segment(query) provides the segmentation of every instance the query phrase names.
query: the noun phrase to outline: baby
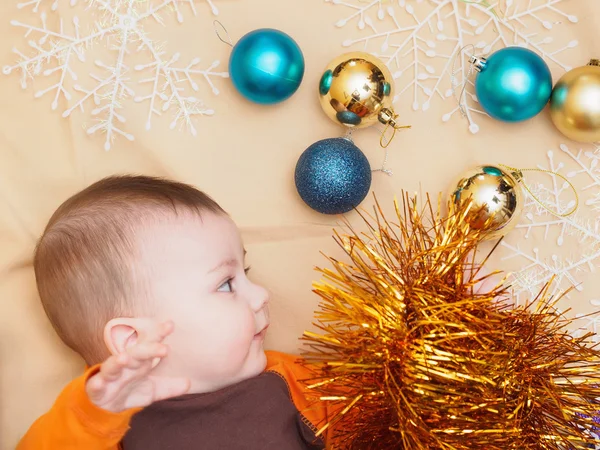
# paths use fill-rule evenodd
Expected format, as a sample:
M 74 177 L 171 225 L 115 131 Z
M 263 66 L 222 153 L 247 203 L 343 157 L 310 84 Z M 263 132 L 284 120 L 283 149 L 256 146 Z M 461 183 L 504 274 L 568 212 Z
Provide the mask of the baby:
M 269 323 L 267 290 L 248 279 L 244 247 L 237 226 L 214 200 L 191 186 L 167 180 L 141 176 L 123 176 L 103 179 L 64 202 L 52 216 L 37 246 L 34 261 L 35 276 L 43 308 L 61 339 L 84 359 L 89 369 L 65 388 L 50 411 L 36 421 L 19 444 L 18 450 L 60 450 L 257 449 L 323 449 L 326 443 L 315 435 L 317 429 L 332 413 L 324 403 L 314 403 L 300 381 L 311 375 L 292 355 L 264 351 L 263 344 Z

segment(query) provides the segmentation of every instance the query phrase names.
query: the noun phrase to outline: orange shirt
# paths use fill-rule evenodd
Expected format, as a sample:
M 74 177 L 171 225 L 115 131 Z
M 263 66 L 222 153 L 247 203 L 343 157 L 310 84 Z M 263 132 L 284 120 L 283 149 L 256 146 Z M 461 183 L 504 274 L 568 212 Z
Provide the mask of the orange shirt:
M 87 397 L 85 387 L 87 379 L 98 371 L 98 365 L 87 370 L 84 375 L 74 380 L 64 389 L 51 409 L 34 423 L 18 445 L 16 450 L 119 450 L 121 441 L 127 432 L 131 418 L 140 408 L 131 409 L 118 413 L 112 413 L 97 407 Z M 307 390 L 300 381 L 311 377 L 309 370 L 297 363 L 297 356 L 276 352 L 266 352 L 268 361 L 266 371 L 276 373 L 285 381 L 289 389 L 290 399 L 296 407 L 305 423 L 315 432 L 319 426 L 324 425 L 332 413 L 328 403 L 324 402 L 313 403 L 309 398 Z

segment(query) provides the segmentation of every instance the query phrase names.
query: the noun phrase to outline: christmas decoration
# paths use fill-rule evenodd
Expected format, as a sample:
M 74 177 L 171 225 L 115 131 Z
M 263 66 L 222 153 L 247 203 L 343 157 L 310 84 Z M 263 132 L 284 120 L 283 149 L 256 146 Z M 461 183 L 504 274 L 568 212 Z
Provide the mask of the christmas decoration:
M 473 58 L 474 65 L 479 72 L 476 78 L 475 87 L 477 98 L 483 109 L 493 118 L 508 122 L 518 122 L 530 119 L 539 113 L 547 103 L 552 91 L 552 79 L 550 71 L 547 65 L 541 57 L 531 50 L 519 47 L 507 47 L 495 52 L 486 58 Z
M 575 68 L 561 77 L 554 87 L 550 101 L 550 114 L 553 122 L 560 132 L 570 139 L 581 142 L 600 142 L 600 60 L 593 59 L 586 66 Z
M 398 117 L 391 105 L 393 94 L 393 78 L 385 64 L 373 55 L 363 52 L 351 52 L 339 56 L 329 63 L 322 74 L 319 84 L 319 96 L 322 109 L 331 120 L 348 128 L 364 128 L 379 123 L 385 125 L 380 138 L 380 144 L 386 151 L 380 171 L 392 175 L 391 171 L 385 168 L 388 154 L 387 148 L 393 139 L 397 130 L 411 127 L 399 125 L 396 121 Z M 391 127 L 392 135 L 386 135 L 386 131 Z
M 288 35 L 278 30 L 272 29 L 259 29 L 251 32 L 242 37 L 233 48 L 229 63 L 229 69 L 234 86 L 248 100 L 261 104 L 272 104 L 282 102 L 295 93 L 302 81 L 305 67 L 303 54 L 297 43 Z
M 386 124 L 395 125 L 394 114 L 391 108 L 394 81 L 390 72 L 386 65 L 376 57 L 364 52 L 351 52 L 339 56 L 329 63 L 322 75 L 319 85 L 320 103 L 327 116 L 336 123 L 349 127 L 364 128 L 379 122 Z
M 473 53 L 487 55 L 500 48 L 513 45 L 526 47 L 536 52 L 556 69 L 567 71 L 571 68 L 567 62 L 571 56 L 570 51 L 579 45 L 576 40 L 564 40 L 570 34 L 567 26 L 578 22 L 578 17 L 568 12 L 568 2 L 561 0 L 537 0 L 533 2 L 514 1 L 485 3 L 474 1 L 445 0 L 426 2 L 403 1 L 399 2 L 382 2 L 358 0 L 324 0 L 328 7 L 339 11 L 339 19 L 334 26 L 341 28 L 343 47 L 370 52 L 387 64 L 398 86 L 393 104 L 399 101 L 410 104 L 414 110 L 427 111 L 437 99 L 451 103 L 441 120 L 447 122 L 458 113 L 464 113 L 470 132 L 477 133 L 480 129 L 482 111 L 473 92 L 474 85 L 470 79 L 470 59 Z M 456 86 L 465 86 L 462 111 L 458 106 L 455 98 L 461 90 Z M 458 53 L 457 67 L 453 67 L 452 61 Z
M 317 142 L 308 147 L 299 158 L 295 171 L 295 182 L 298 193 L 305 203 L 313 209 L 323 214 L 340 214 L 348 212 L 359 205 L 368 193 L 371 183 L 371 170 L 368 160 L 359 148 L 348 138 L 329 138 Z
M 471 201 L 472 205 L 465 217 L 471 228 L 483 231 L 486 238 L 493 239 L 508 233 L 518 222 L 523 205 L 523 196 L 521 188 L 518 184 L 522 176 L 516 172 L 511 173 L 496 166 L 487 165 L 485 166 L 478 166 L 460 175 L 458 179 L 451 184 L 450 200 L 457 206 Z
M 214 95 L 219 93 L 212 79 L 228 77 L 228 73 L 215 71 L 220 62 L 214 61 L 206 68 L 200 68 L 200 57 L 185 61 L 178 51 L 168 54 L 158 42 L 152 39 L 145 29 L 145 25 L 155 22 L 162 24 L 161 15 L 174 14 L 179 22 L 183 22 L 183 4 L 188 4 L 193 14 L 197 15 L 194 2 L 182 2 L 178 0 L 144 1 L 129 0 L 116 2 L 107 0 L 73 1 L 69 2 L 74 9 L 72 23 L 65 22 L 60 16 L 63 3 L 53 2 L 51 8 L 40 7 L 40 0 L 20 3 L 19 8 L 29 8 L 40 19 L 25 23 L 13 20 L 12 25 L 23 30 L 28 42 L 28 51 L 14 50 L 20 59 L 17 63 L 3 68 L 5 74 L 21 71 L 21 88 L 26 89 L 30 77 L 37 79 L 35 97 L 52 95 L 51 109 L 64 105 L 62 117 L 69 117 L 74 111 L 89 108 L 89 116 L 94 123 L 87 126 L 87 134 L 103 133 L 105 137 L 104 149 L 109 150 L 115 137 L 120 135 L 132 141 L 134 137 L 126 126 L 126 107 L 128 98 L 147 105 L 146 130 L 151 128 L 153 118 L 169 111 L 173 113 L 170 125 L 171 130 L 180 125 L 187 127 L 194 136 L 197 132 L 192 119 L 196 116 L 213 115 L 214 111 L 203 104 L 197 96 L 198 80 L 206 81 Z M 92 44 L 101 43 L 108 49 L 109 61 L 102 56 L 91 56 Z M 128 62 L 132 54 L 146 54 L 148 62 L 132 66 Z M 95 68 L 87 77 L 82 76 L 81 69 L 88 58 L 94 60 Z M 218 12 L 211 0 L 206 0 L 214 15 Z M 57 81 L 44 87 L 41 78 Z
M 486 239 L 494 239 L 505 235 L 517 225 L 523 206 L 523 195 L 522 190 L 526 190 L 538 204 L 556 216 L 569 216 L 576 212 L 579 204 L 579 196 L 577 191 L 567 178 L 557 173 L 547 171 L 534 168 L 524 169 L 519 169 L 500 164 L 477 166 L 460 175 L 455 182 L 451 184 L 451 191 L 449 201 L 457 207 L 470 201 L 472 207 L 466 217 L 470 227 L 484 232 L 482 237 Z M 562 178 L 566 185 L 570 187 L 575 196 L 575 204 L 566 212 L 553 210 L 533 194 L 527 184 L 523 183 L 523 171 L 538 171 Z
M 600 148 L 588 144 L 582 147 L 563 144 L 546 150 L 546 162 L 541 161 L 537 168 L 548 173 L 548 177 L 527 183 L 534 197 L 525 191 L 523 213 L 515 229 L 504 238 L 498 251 L 498 259 L 515 268 L 510 279 L 517 304 L 522 304 L 537 293 L 550 279 L 554 279 L 551 293 L 555 295 L 562 290 L 575 286 L 568 294 L 563 307 L 568 308 L 570 304 L 587 305 L 588 310 L 596 310 L 600 305 L 600 293 L 595 289 L 586 288 L 586 280 L 600 265 Z M 600 331 L 600 316 L 592 315 L 580 318 L 574 333 L 592 332 Z M 581 206 L 576 214 L 566 215 L 576 204 L 576 199 L 565 193 L 571 188 L 565 181 L 552 173 L 562 173 L 578 188 Z M 592 338 L 600 342 L 599 334 Z M 542 207 L 541 202 L 549 208 Z
M 571 321 L 558 313 L 546 289 L 537 297 L 538 307 L 509 308 L 508 286 L 501 284 L 491 289 L 475 287 L 485 280 L 469 256 L 475 254 L 483 232 L 471 229 L 466 218 L 472 205 L 461 205 L 444 218 L 428 199 L 420 206 L 417 199 L 406 196 L 396 207 L 397 222 L 387 221 L 378 204 L 372 217 L 365 217 L 366 232 L 352 230 L 348 235 L 336 233 L 336 239 L 350 261 L 328 258 L 333 268 L 320 270 L 325 279 L 314 287 L 322 302 L 316 315 L 318 331 L 303 334 L 308 346 L 303 360 L 314 369 L 314 377 L 305 381 L 315 397 L 333 403 L 339 412 L 319 428 L 318 434 L 328 433 L 332 447 L 354 449 L 447 450 L 566 449 L 585 449 L 600 442 L 592 433 L 597 406 L 594 401 L 600 394 L 600 351 L 590 346 L 590 334 L 575 338 L 566 332 Z
M 427 112 L 438 103 L 447 102 L 441 117 L 443 122 L 456 123 L 456 115 L 464 115 L 464 122 L 472 134 L 484 129 L 485 115 L 474 93 L 471 58 L 473 54 L 486 55 L 502 47 L 517 45 L 532 49 L 548 63 L 556 77 L 571 70 L 579 45 L 573 33 L 578 18 L 566 0 L 548 0 L 497 2 L 475 2 L 443 0 L 438 2 L 369 2 L 361 0 L 324 0 L 323 9 L 338 16 L 331 25 L 341 37 L 339 43 L 347 52 L 354 49 L 370 52 L 386 63 L 394 77 L 397 89 L 393 104 L 410 104 L 415 111 Z M 497 256 L 511 266 L 511 280 L 518 304 L 538 292 L 554 275 L 553 292 L 576 286 L 565 298 L 565 309 L 572 305 L 586 305 L 594 311 L 600 304 L 600 294 L 587 283 L 600 266 L 600 145 L 576 145 L 563 140 L 543 149 L 548 157 L 539 159 L 537 167 L 565 174 L 578 188 L 582 197 L 579 212 L 569 216 L 557 216 L 543 207 L 526 192 L 524 208 L 520 222 L 502 241 Z M 573 208 L 574 200 L 562 194 L 570 187 L 555 175 L 531 185 L 532 190 L 552 211 L 565 212 Z M 576 333 L 600 330 L 600 316 L 587 316 L 578 321 Z M 457 99 L 464 85 L 460 105 Z

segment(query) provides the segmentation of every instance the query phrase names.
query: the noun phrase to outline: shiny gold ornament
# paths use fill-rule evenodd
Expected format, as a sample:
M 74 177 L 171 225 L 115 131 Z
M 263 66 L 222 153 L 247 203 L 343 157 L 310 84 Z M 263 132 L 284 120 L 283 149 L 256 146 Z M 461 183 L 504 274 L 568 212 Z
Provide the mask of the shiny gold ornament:
M 486 282 L 468 256 L 475 254 L 483 232 L 471 229 L 466 221 L 469 205 L 453 208 L 446 218 L 441 213 L 441 206 L 406 196 L 396 206 L 396 217 L 389 221 L 377 206 L 373 214 L 364 215 L 365 227 L 350 226 L 335 237 L 347 257 L 328 257 L 330 268 L 319 269 L 325 280 L 313 285 L 322 302 L 315 316 L 317 330 L 304 332 L 304 363 L 313 370 L 313 378 L 305 381 L 316 400 L 328 403 L 332 412 L 317 433 L 327 437 L 328 448 L 366 450 L 555 450 L 592 448 L 600 442 L 590 434 L 598 408 L 595 398 L 600 397 L 600 352 L 590 335 L 569 335 L 574 322 L 559 313 L 547 288 L 532 303 L 532 307 L 515 307 L 507 285 Z
M 550 114 L 554 124 L 560 132 L 570 139 L 580 142 L 600 142 L 600 60 L 595 59 L 590 61 L 586 66 L 576 68 L 568 72 L 560 78 L 553 89 L 550 101 Z
M 319 89 L 321 106 L 328 117 L 336 123 L 352 128 L 363 128 L 373 125 L 378 122 L 395 127 L 395 115 L 392 109 L 394 82 L 391 72 L 383 62 L 371 54 L 363 52 L 350 52 L 335 58 L 326 68 L 320 80 Z
M 510 172 L 497 166 L 487 165 L 485 166 L 478 166 L 461 175 L 451 186 L 450 201 L 456 206 L 460 206 L 470 201 L 472 206 L 465 217 L 471 228 L 484 232 L 484 238 L 493 239 L 506 235 L 517 224 L 523 207 L 523 196 L 522 189 L 519 184 L 522 176 L 519 172 Z

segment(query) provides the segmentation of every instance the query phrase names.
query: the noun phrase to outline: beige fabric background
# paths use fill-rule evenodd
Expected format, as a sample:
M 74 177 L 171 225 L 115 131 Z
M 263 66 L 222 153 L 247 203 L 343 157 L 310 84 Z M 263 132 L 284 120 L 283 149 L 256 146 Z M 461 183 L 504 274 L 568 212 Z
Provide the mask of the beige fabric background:
M 277 106 L 261 107 L 248 103 L 233 90 L 228 79 L 215 80 L 222 94 L 214 97 L 207 90 L 200 93 L 217 115 L 197 120 L 198 137 L 168 129 L 170 119 L 155 120 L 151 133 L 144 130 L 145 110 L 128 115 L 127 128 L 135 130 L 136 142 L 118 139 L 110 152 L 104 152 L 102 136 L 88 137 L 83 130 L 90 118 L 76 113 L 66 120 L 50 109 L 51 98 L 33 99 L 33 89 L 20 90 L 18 75 L 0 77 L 0 449 L 12 449 L 34 419 L 49 408 L 60 389 L 83 369 L 81 361 L 62 346 L 47 322 L 36 295 L 31 260 L 34 243 L 52 212 L 66 197 L 105 175 L 128 172 L 167 176 L 195 184 L 215 197 L 244 230 L 253 276 L 273 291 L 272 326 L 267 342 L 270 348 L 296 353 L 300 334 L 309 324 L 318 299 L 311 293 L 311 282 L 318 277 L 312 268 L 325 262 L 319 252 L 337 253 L 330 235 L 337 218 L 319 215 L 305 206 L 297 196 L 292 179 L 296 160 L 306 147 L 319 139 L 340 135 L 340 129 L 326 119 L 320 109 L 315 91 L 321 71 L 330 59 L 344 51 L 340 42 L 359 30 L 334 27 L 342 10 L 320 0 L 216 0 L 221 19 L 234 41 L 248 31 L 262 27 L 280 28 L 296 38 L 306 58 L 305 79 L 298 92 L 289 100 Z M 389 165 L 395 176 L 375 174 L 372 189 L 386 206 L 401 189 L 435 193 L 446 188 L 455 175 L 475 163 L 498 161 L 526 167 L 545 161 L 546 151 L 565 141 L 552 127 L 545 112 L 522 126 L 509 126 L 480 117 L 481 133 L 472 136 L 458 116 L 443 125 L 440 116 L 452 106 L 435 100 L 428 112 L 415 112 L 401 100 L 396 109 L 413 129 L 398 136 L 390 147 Z M 185 57 L 202 56 L 204 62 L 220 58 L 223 71 L 231 49 L 216 39 L 212 27 L 212 17 L 205 2 L 198 2 L 198 17 L 187 14 L 182 26 L 167 18 L 169 28 L 160 31 L 169 51 L 179 50 Z M 565 42 L 576 38 L 580 44 L 563 58 L 574 66 L 585 64 L 590 57 L 599 57 L 600 3 L 595 0 L 563 1 L 561 8 L 579 16 L 579 24 L 564 26 L 555 32 Z M 0 2 L 0 65 L 14 62 L 13 46 L 23 48 L 23 33 L 8 24 L 11 18 L 25 20 L 30 12 L 16 9 L 16 1 Z M 377 168 L 383 156 L 376 129 L 355 134 L 356 141 Z M 585 296 L 599 291 L 600 283 L 590 273 L 581 274 L 586 289 L 568 305 L 578 312 L 593 311 Z M 522 245 L 552 246 L 554 242 L 541 236 L 531 238 Z M 517 262 L 497 262 L 498 268 L 515 269 Z M 562 72 L 554 65 L 555 81 Z M 59 105 L 60 112 L 67 107 L 64 98 Z M 567 253 L 575 248 L 563 248 L 556 251 Z M 60 6 L 68 12 L 66 0 Z

